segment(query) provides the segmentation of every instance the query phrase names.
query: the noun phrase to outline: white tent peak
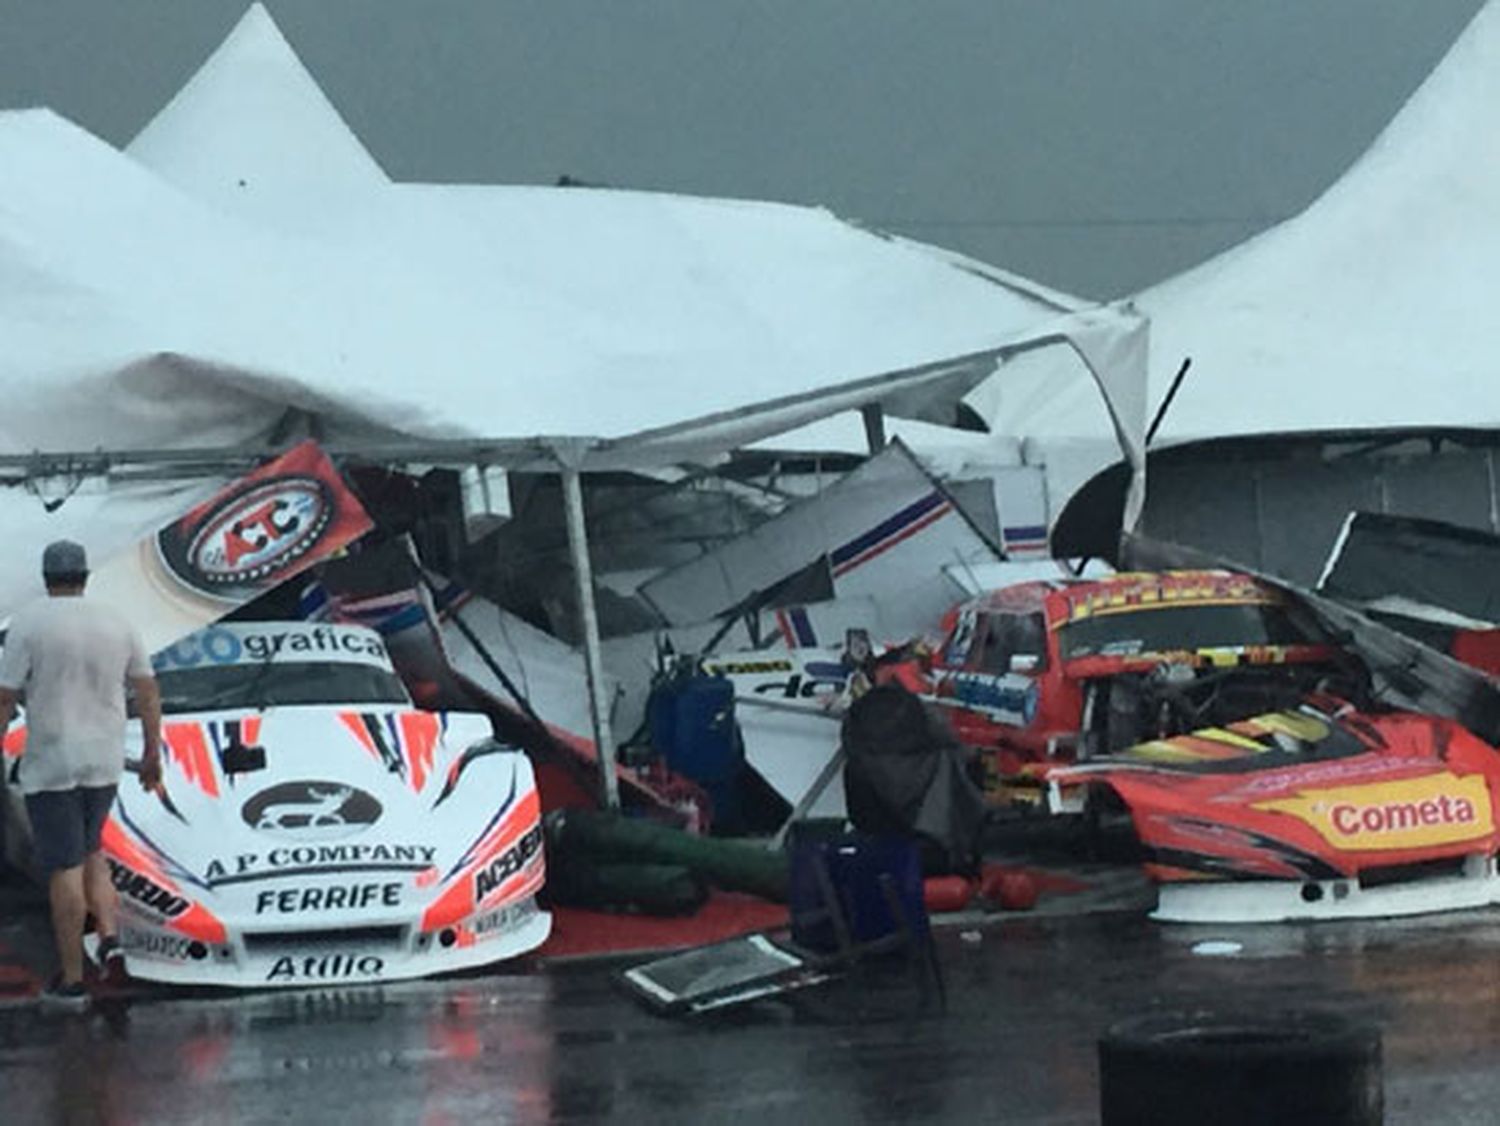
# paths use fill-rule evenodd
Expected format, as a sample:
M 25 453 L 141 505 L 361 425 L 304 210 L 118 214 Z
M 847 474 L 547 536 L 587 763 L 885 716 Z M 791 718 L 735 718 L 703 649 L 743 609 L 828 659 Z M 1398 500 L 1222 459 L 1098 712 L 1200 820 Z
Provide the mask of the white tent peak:
M 1151 320 L 1148 412 L 1160 408 L 1185 360 L 1192 362 L 1156 436 L 1158 446 L 1237 436 L 1440 428 L 1500 429 L 1500 380 L 1494 379 L 1494 296 L 1500 282 L 1500 147 L 1493 143 L 1495 105 L 1500 102 L 1500 1 L 1484 5 L 1437 66 L 1361 157 L 1304 211 L 1224 253 L 1136 295 L 1135 306 Z M 986 420 L 992 427 L 1047 440 L 1102 440 L 1109 427 L 1092 386 L 1079 374 L 1068 377 L 1040 356 L 1029 371 L 1012 370 Z M 1118 456 L 1111 442 L 1100 441 L 1098 466 Z
M 1414 232 L 1402 226 L 1410 223 L 1416 230 L 1467 225 L 1472 207 L 1480 218 L 1489 215 L 1495 186 L 1500 184 L 1500 149 L 1482 142 L 1492 129 L 1492 107 L 1500 101 L 1500 3 L 1492 0 L 1483 6 L 1433 70 L 1369 146 L 1340 177 L 1300 213 L 1204 263 L 1156 285 L 1143 293 L 1143 304 L 1151 305 L 1179 290 L 1193 289 L 1206 277 L 1238 269 L 1241 258 L 1255 258 L 1268 242 L 1276 253 L 1284 252 L 1295 232 L 1311 227 L 1310 239 L 1325 240 L 1335 223 L 1353 238 L 1367 237 L 1400 250 Z
M 388 179 L 315 82 L 264 6 L 256 2 L 199 70 L 128 146 L 127 152 L 155 172 L 189 192 L 228 209 L 285 225 L 309 213 L 318 213 L 353 195 L 365 195 L 390 184 Z

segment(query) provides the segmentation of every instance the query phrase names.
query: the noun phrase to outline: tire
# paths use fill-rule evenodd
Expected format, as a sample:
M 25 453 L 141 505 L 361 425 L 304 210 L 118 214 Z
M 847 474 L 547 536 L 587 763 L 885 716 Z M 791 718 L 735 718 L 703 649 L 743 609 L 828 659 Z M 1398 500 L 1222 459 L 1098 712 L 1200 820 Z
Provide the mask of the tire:
M 1268 1123 L 1316 1123 L 1320 1126 L 1371 1126 L 1383 1120 L 1380 1031 L 1331 1014 L 1300 1012 L 1227 1013 L 1189 1011 L 1132 1018 L 1110 1028 L 1099 1041 L 1101 1126 L 1203 1126 L 1245 1126 Z

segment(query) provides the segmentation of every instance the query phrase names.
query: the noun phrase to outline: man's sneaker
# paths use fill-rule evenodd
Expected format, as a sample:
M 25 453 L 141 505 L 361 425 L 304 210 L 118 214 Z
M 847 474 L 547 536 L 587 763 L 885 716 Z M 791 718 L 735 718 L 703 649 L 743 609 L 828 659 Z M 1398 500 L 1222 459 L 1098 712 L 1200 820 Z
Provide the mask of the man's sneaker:
M 96 958 L 102 967 L 109 968 L 113 965 L 123 965 L 124 957 L 123 950 L 117 937 L 112 935 L 99 937 L 96 949 Z
M 48 1007 L 78 1011 L 85 1009 L 89 1005 L 90 995 L 86 987 L 82 982 L 64 983 L 59 975 L 53 979 L 43 991 L 40 998 L 42 1004 Z
M 123 979 L 125 974 L 125 963 L 123 950 L 116 936 L 102 936 L 98 941 L 95 954 L 102 979 L 115 984 Z

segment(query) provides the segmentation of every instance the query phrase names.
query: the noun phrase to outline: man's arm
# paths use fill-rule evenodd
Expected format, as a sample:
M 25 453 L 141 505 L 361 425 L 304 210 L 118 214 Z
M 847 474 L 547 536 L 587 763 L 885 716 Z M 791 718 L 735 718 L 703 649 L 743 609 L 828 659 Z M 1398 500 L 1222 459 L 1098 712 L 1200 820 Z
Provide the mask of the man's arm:
M 14 719 L 22 690 L 25 686 L 30 673 L 30 648 L 28 631 L 14 619 L 4 637 L 4 650 L 0 657 L 0 742 L 4 737 L 10 724 Z
M 132 676 L 130 680 L 135 696 L 136 708 L 141 721 L 143 734 L 143 758 L 139 777 L 143 789 L 151 790 L 160 785 L 162 776 L 160 751 L 161 741 L 161 704 L 159 688 L 153 675 Z

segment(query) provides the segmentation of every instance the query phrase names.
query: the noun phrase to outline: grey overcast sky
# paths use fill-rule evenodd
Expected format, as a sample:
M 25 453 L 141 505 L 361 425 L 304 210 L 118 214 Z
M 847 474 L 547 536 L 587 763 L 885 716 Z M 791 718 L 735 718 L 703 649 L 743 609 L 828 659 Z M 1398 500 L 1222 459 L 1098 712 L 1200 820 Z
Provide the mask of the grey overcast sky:
M 552 183 L 562 174 L 613 186 L 821 204 L 847 217 L 958 250 L 1085 297 L 1117 297 L 1188 267 L 1306 205 L 1359 155 L 1457 38 L 1484 0 L 267 0 L 271 14 L 341 114 L 396 180 Z M 0 0 L 0 107 L 47 105 L 116 145 L 126 143 L 198 67 L 248 7 L 248 0 Z

